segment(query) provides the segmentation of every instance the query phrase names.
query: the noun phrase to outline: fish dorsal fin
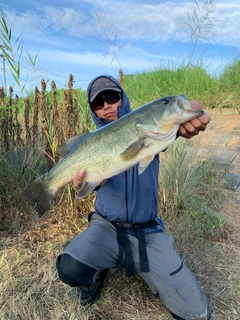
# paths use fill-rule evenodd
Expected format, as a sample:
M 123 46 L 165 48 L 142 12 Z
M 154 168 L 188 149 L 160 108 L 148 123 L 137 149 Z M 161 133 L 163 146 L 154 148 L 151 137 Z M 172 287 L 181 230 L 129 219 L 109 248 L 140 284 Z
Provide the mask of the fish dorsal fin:
M 124 161 L 128 161 L 134 158 L 140 151 L 144 146 L 144 138 L 140 138 L 142 139 L 139 139 L 130 145 L 120 154 L 120 158 Z
M 79 145 L 81 143 L 90 135 L 92 134 L 90 133 L 81 133 L 81 134 L 74 136 L 63 142 L 60 146 L 58 150 L 59 154 L 61 158 L 65 156 L 67 154 L 71 152 L 76 149 Z
M 138 167 L 138 174 L 140 174 L 144 172 L 145 170 L 149 165 L 152 160 L 153 160 L 154 156 L 155 155 L 152 155 L 148 156 L 142 159 L 139 164 Z

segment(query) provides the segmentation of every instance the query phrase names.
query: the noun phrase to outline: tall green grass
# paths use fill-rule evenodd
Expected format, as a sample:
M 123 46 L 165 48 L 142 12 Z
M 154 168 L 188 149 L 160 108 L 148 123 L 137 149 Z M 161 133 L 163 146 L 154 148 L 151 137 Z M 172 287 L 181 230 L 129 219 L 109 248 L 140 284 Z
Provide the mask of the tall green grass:
M 160 214 L 164 219 L 170 223 L 173 219 L 178 221 L 178 227 L 189 229 L 188 235 L 197 239 L 206 238 L 213 239 L 221 236 L 223 229 L 227 227 L 226 219 L 218 213 L 220 205 L 223 200 L 224 191 L 224 185 L 220 178 L 219 174 L 213 163 L 207 161 L 203 162 L 198 152 L 198 142 L 192 143 L 180 137 L 176 142 L 167 149 L 161 156 L 160 185 Z
M 151 100 L 170 95 L 176 95 L 184 92 L 189 99 L 196 99 L 202 101 L 203 105 L 211 106 L 214 95 L 216 98 L 218 87 L 217 80 L 200 67 L 192 66 L 173 67 L 171 68 L 160 68 L 136 75 L 127 75 L 124 79 L 124 84 L 126 89 L 129 94 L 130 98 L 134 101 L 134 105 L 137 106 L 149 102 L 149 96 Z
M 240 72 L 240 60 L 236 60 L 231 63 L 227 64 L 226 64 L 222 72 L 219 77 L 218 82 L 219 80 L 219 85 L 220 89 L 227 91 L 234 92 L 236 91 L 239 92 Z

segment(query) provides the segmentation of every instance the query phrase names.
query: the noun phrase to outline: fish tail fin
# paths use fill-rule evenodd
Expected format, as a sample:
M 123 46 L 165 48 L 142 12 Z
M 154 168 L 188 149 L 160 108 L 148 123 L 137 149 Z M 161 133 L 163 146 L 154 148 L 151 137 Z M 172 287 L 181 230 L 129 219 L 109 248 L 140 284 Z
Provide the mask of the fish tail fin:
M 33 206 L 34 210 L 40 218 L 52 205 L 54 199 L 55 193 L 51 193 L 44 182 L 44 178 L 45 174 L 35 180 L 28 186 L 23 190 L 22 195 L 22 196 L 28 204 Z

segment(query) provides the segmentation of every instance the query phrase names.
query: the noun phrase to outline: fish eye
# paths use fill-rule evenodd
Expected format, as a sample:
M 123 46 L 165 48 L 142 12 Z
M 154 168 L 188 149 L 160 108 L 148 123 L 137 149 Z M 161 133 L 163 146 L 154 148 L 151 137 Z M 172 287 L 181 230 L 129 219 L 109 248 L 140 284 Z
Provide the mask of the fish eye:
M 167 98 L 163 98 L 162 101 L 163 104 L 168 104 L 169 103 L 169 99 Z

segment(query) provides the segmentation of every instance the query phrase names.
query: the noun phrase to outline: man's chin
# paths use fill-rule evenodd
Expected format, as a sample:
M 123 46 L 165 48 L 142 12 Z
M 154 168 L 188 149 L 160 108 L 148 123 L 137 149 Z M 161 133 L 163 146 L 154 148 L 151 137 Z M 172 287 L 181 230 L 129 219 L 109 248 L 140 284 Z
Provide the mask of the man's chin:
M 115 114 L 110 114 L 112 115 L 107 115 L 106 114 L 105 119 L 111 122 L 117 120 L 118 118 L 119 117 Z

